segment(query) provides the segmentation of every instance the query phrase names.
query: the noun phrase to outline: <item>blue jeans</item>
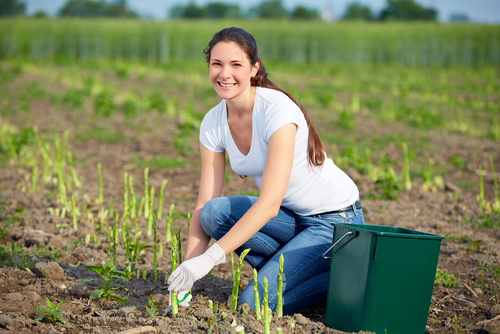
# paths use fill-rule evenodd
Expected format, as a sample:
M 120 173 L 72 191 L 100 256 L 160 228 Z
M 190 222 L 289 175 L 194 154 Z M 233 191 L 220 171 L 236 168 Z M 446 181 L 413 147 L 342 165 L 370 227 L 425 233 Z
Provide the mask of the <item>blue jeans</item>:
M 280 255 L 284 255 L 283 284 L 283 310 L 284 314 L 294 313 L 304 308 L 313 307 L 325 307 L 329 280 L 330 260 L 322 258 L 323 253 L 332 245 L 333 237 L 333 222 L 364 224 L 364 218 L 362 210 L 358 209 L 347 211 L 340 214 L 324 214 L 308 216 L 300 216 L 282 206 L 277 216 L 272 219 L 258 232 L 234 252 L 239 255 L 244 249 L 251 248 L 245 259 L 252 267 L 258 270 L 258 287 L 260 303 L 263 299 L 263 279 L 267 276 L 269 306 L 272 310 L 276 311 L 277 297 L 278 263 Z M 223 237 L 256 201 L 258 197 L 244 196 L 217 197 L 205 204 L 201 212 L 200 220 L 204 230 L 211 237 L 217 240 Z M 255 308 L 253 284 L 253 279 L 242 292 L 239 298 L 239 304 L 247 303 L 251 309 Z

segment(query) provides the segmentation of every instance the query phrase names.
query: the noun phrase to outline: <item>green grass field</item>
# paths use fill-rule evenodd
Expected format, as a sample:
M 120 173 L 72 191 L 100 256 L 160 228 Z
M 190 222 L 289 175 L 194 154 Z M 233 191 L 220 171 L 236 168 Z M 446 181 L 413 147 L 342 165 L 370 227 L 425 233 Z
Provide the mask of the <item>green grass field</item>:
M 20 285 L 20 269 L 32 267 L 33 258 L 54 260 L 56 255 L 39 247 L 57 247 L 57 263 L 105 263 L 109 229 L 122 225 L 121 236 L 117 235 L 119 265 L 124 264 L 131 251 L 124 231 L 136 241 L 133 275 L 142 276 L 122 284 L 135 291 L 150 283 L 152 294 L 131 293 L 128 303 L 139 309 L 153 300 L 160 305 L 165 296 L 163 280 L 151 282 L 152 236 L 147 232 L 145 215 L 148 187 L 155 188 L 157 199 L 161 182 L 168 179 L 163 206 L 179 235 L 187 236 L 188 214 L 195 206 L 199 173 L 198 129 L 204 114 L 220 101 L 210 85 L 202 51 L 214 32 L 228 25 L 240 26 L 255 34 L 270 80 L 293 94 L 307 110 L 329 156 L 354 179 L 360 189 L 366 223 L 398 226 L 447 236 L 441 247 L 438 272 L 427 325 L 433 333 L 487 332 L 490 321 L 487 311 L 498 299 L 498 231 L 500 227 L 500 204 L 497 172 L 500 167 L 500 27 L 465 24 L 403 24 L 243 21 L 182 21 L 152 22 L 124 20 L 0 20 L 0 261 L 5 279 L 22 288 L 26 280 L 37 283 L 35 290 L 55 303 L 67 301 L 60 309 L 77 314 L 65 325 L 68 331 L 89 325 L 85 309 L 90 301 L 79 295 L 61 292 L 26 270 Z M 94 317 L 95 327 L 102 330 L 130 328 L 107 302 L 92 301 L 102 317 Z M 239 178 L 227 168 L 223 195 L 259 195 L 252 181 Z M 24 300 L 3 312 L 24 318 L 23 329 L 48 332 L 50 328 L 32 326 L 33 303 Z M 218 294 L 213 301 L 222 305 L 227 299 L 224 288 L 214 289 L 211 281 L 193 300 L 193 309 L 206 307 L 206 295 Z M 133 176 L 138 216 L 129 215 L 129 194 L 125 179 Z M 204 331 L 214 325 L 181 313 L 190 328 Z M 154 319 L 163 332 L 176 327 L 169 316 L 155 314 Z M 159 222 L 159 248 L 169 252 L 165 219 Z M 211 273 L 224 285 L 231 271 L 228 264 Z M 87 272 L 65 268 L 75 276 L 66 278 L 67 287 L 74 285 L 77 278 L 86 278 Z M 160 275 L 167 275 L 170 264 L 166 255 L 158 260 Z M 42 243 L 28 234 L 42 229 L 50 237 Z M 148 325 L 152 315 L 137 315 L 137 325 Z M 301 327 L 305 332 L 330 332 L 322 325 L 316 329 Z M 0 298 L 12 291 L 0 285 Z M 251 273 L 248 265 L 241 274 L 249 280 Z M 153 196 L 150 208 L 162 208 Z M 219 318 L 220 330 L 231 327 Z M 316 319 L 321 312 L 317 310 L 306 316 Z M 245 319 L 243 313 L 236 316 L 238 324 Z M 480 305 L 472 309 L 464 300 Z M 147 167 L 150 183 L 144 180 Z
M 130 20 L 100 20 L 2 19 L 0 23 L 0 58 L 21 58 L 37 60 L 56 60 L 97 59 L 130 60 L 157 63 L 162 63 L 179 60 L 200 60 L 200 52 L 214 33 L 225 26 L 239 26 L 253 33 L 260 47 L 262 58 L 270 61 L 304 63 L 398 64 L 414 66 L 500 66 L 500 29 L 496 26 L 468 24 L 412 23 L 397 23 L 327 22 L 267 21 L 250 20 L 242 21 L 191 21 L 173 20 L 161 22 Z

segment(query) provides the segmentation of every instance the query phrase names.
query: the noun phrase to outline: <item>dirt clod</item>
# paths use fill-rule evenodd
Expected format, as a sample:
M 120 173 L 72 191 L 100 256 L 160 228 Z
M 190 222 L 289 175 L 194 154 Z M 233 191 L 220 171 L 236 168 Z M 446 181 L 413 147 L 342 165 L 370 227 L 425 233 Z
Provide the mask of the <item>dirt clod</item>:
M 15 293 L 10 293 L 4 296 L 4 300 L 7 302 L 11 302 L 22 301 L 24 298 L 22 294 L 17 292 L 13 292 Z
M 494 318 L 500 315 L 500 304 L 496 304 L 492 306 L 489 311 L 489 314 L 491 318 Z
M 35 271 L 34 271 L 39 277 L 46 278 L 58 281 L 64 280 L 64 270 L 55 262 L 43 263 L 45 262 L 38 262 L 35 266 Z
M 211 319 L 214 317 L 214 313 L 213 310 L 207 307 L 208 308 L 199 308 L 194 310 L 194 315 L 197 319 L 198 318 L 206 320 Z
M 42 301 L 42 299 L 39 294 L 33 291 L 32 291 L 28 293 L 24 299 L 24 300 L 29 301 L 33 303 L 37 303 L 41 301 Z

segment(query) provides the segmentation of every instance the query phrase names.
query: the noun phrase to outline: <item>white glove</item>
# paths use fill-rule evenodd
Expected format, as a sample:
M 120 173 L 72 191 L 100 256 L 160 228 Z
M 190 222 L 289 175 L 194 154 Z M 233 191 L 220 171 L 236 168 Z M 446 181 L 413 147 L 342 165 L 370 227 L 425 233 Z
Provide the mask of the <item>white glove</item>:
M 192 298 L 192 294 L 188 291 L 179 291 L 177 295 L 177 299 L 178 305 L 185 308 L 189 307 L 189 302 L 190 302 Z M 170 291 L 169 294 L 169 305 L 171 305 L 171 299 L 172 291 Z
M 216 243 L 207 250 L 203 254 L 183 262 L 170 276 L 168 280 L 169 287 L 168 290 L 178 293 L 181 291 L 189 291 L 194 283 L 194 282 L 208 274 L 213 267 L 218 264 L 225 263 L 225 253 L 219 245 Z

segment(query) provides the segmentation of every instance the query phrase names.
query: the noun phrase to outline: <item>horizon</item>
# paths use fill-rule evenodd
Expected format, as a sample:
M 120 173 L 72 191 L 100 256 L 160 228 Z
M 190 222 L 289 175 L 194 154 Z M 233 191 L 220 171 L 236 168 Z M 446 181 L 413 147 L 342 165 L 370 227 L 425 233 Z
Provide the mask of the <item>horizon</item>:
M 468 0 L 416 0 L 417 3 L 426 8 L 435 8 L 438 12 L 438 22 L 450 22 L 451 15 L 466 15 L 471 23 L 491 24 L 500 24 L 500 1 L 496 0 L 477 0 L 472 3 Z M 168 13 L 173 6 L 180 5 L 186 5 L 193 1 L 198 6 L 203 6 L 208 3 L 219 2 L 230 4 L 237 4 L 242 10 L 246 10 L 263 2 L 263 0 L 252 0 L 243 5 L 234 0 L 200 0 L 196 1 L 186 0 L 127 0 L 127 6 L 137 12 L 142 19 L 164 20 L 168 18 Z M 321 15 L 321 10 L 328 9 L 331 13 L 331 21 L 338 20 L 345 12 L 348 5 L 354 2 L 358 2 L 371 8 L 374 13 L 377 13 L 386 6 L 387 0 L 318 0 L 313 3 L 303 0 L 283 0 L 282 2 L 284 7 L 290 10 L 299 5 L 318 10 Z M 26 11 L 28 16 L 39 10 L 46 12 L 49 16 L 54 17 L 59 9 L 68 1 L 66 0 L 24 0 L 26 7 Z

